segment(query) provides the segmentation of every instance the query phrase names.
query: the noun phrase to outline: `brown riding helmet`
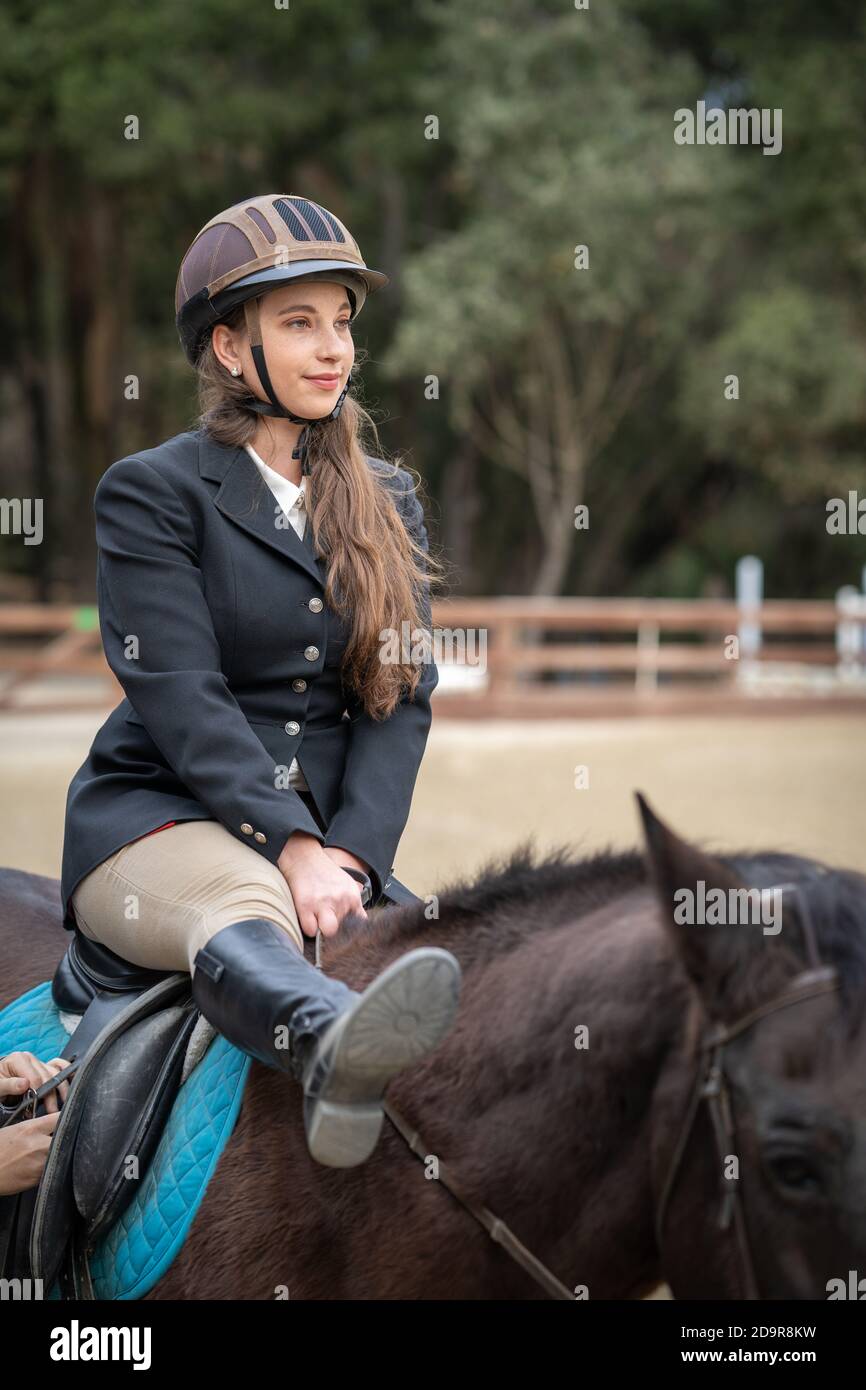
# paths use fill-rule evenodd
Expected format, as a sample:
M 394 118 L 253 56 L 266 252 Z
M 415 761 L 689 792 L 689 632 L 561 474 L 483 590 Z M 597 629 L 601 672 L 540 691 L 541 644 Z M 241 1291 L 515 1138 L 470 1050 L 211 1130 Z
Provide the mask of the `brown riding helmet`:
M 347 285 L 354 297 L 353 319 L 360 312 L 367 294 L 387 286 L 390 277 L 367 267 L 357 243 L 343 223 L 325 208 L 299 195 L 269 194 L 245 200 L 216 215 L 199 231 L 182 260 L 176 284 L 176 322 L 185 354 L 194 366 L 211 328 L 234 308 L 282 284 L 295 280 L 332 279 Z
M 344 224 L 325 208 L 299 195 L 269 194 L 247 199 L 219 213 L 201 229 L 184 255 L 177 279 L 175 300 L 177 329 L 188 361 L 195 366 L 215 324 L 243 303 L 253 360 L 270 405 L 251 395 L 246 404 L 258 414 L 279 416 L 311 426 L 337 417 L 352 380 L 351 373 L 331 415 L 313 420 L 293 414 L 276 397 L 265 362 L 259 315 L 259 296 L 289 281 L 334 280 L 347 286 L 352 306 L 352 319 L 361 311 L 367 295 L 389 284 L 389 277 L 366 266 L 359 247 Z

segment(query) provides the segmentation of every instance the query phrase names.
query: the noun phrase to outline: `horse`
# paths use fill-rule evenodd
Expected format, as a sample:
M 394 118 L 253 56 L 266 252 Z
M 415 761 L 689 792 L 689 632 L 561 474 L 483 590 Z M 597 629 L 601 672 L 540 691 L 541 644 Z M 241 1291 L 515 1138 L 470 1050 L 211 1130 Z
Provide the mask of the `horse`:
M 551 1292 L 477 1217 L 480 1211 L 498 1218 L 570 1299 L 640 1299 L 666 1283 L 676 1299 L 826 1299 L 832 1281 L 866 1265 L 866 876 L 781 851 L 712 854 L 671 831 L 638 793 L 643 847 L 578 856 L 567 844 L 539 854 L 533 838 L 418 903 L 373 908 L 366 920 L 352 915 L 326 944 L 324 967 L 360 991 L 394 956 L 421 943 L 446 947 L 461 961 L 463 985 L 457 1022 L 437 1050 L 392 1081 L 386 1099 L 415 1135 L 411 1150 L 397 1126 L 387 1122 L 373 1157 L 358 1168 L 338 1170 L 318 1166 L 306 1153 L 299 1087 L 282 1073 L 253 1061 L 237 1122 L 180 1253 L 143 1300 L 314 1299 L 534 1300 Z M 0 986 L 7 1001 L 51 975 L 65 946 L 55 879 L 0 870 Z M 702 886 L 705 894 L 786 887 L 779 926 L 684 921 L 676 896 Z M 446 1170 L 459 1181 L 459 1201 L 441 1178 Z

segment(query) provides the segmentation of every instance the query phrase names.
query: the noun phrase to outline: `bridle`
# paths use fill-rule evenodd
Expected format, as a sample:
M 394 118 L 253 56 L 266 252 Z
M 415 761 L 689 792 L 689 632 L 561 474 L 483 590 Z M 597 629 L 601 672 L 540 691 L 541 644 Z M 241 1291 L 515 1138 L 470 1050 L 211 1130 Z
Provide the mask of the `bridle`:
M 839 989 L 838 970 L 823 963 L 818 951 L 814 928 L 805 895 L 798 883 L 777 884 L 773 892 L 792 888 L 798 894 L 810 967 L 794 977 L 783 991 L 730 1024 L 709 1024 L 701 1041 L 700 1051 L 705 1059 L 695 1083 L 657 1211 L 655 1225 L 657 1249 L 661 1252 L 665 1216 L 701 1100 L 706 1100 L 712 1123 L 720 1169 L 724 1171 L 725 1157 L 733 1152 L 736 1132 L 728 1078 L 725 1072 L 724 1051 L 729 1043 L 761 1019 L 781 1009 Z M 733 1218 L 736 1245 L 748 1301 L 760 1299 L 746 1223 L 739 1177 L 722 1178 L 722 1198 L 717 1224 L 719 1230 L 727 1231 Z
M 724 1048 L 736 1037 L 773 1012 L 840 988 L 837 969 L 822 963 L 806 898 L 799 883 L 784 883 L 767 892 L 793 889 L 799 896 L 810 968 L 794 976 L 785 990 L 730 1024 L 708 1024 L 699 1048 L 706 1059 L 698 1073 L 655 1218 L 656 1244 L 661 1255 L 664 1220 L 701 1100 L 708 1102 L 721 1170 L 735 1140 L 734 1116 L 724 1064 Z M 438 1179 L 499 1245 L 553 1298 L 574 1300 L 575 1295 L 518 1239 L 507 1225 L 484 1205 L 470 1199 L 452 1172 L 438 1159 Z M 733 1218 L 737 1249 L 749 1300 L 760 1300 L 738 1178 L 722 1178 L 723 1192 L 717 1227 L 726 1232 Z M 425 1163 L 431 1152 L 420 1135 L 389 1102 L 383 1104 L 384 1112 L 413 1153 Z

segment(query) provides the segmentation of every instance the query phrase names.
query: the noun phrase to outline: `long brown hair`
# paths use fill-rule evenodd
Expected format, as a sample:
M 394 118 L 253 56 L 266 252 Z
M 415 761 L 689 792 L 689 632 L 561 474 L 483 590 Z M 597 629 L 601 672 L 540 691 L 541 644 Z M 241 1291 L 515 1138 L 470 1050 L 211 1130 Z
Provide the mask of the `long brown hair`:
M 382 472 L 370 468 L 362 442 L 367 436 L 375 443 L 375 457 L 382 458 L 375 422 L 356 398 L 347 393 L 338 418 L 315 426 L 308 435 L 307 511 L 316 553 L 327 560 L 325 599 L 352 627 L 340 668 L 345 686 L 353 691 L 370 717 L 386 720 L 406 692 L 412 700 L 421 674 L 419 661 L 383 661 L 381 633 L 407 634 L 422 662 L 430 659 L 422 633 L 432 639 L 428 603 L 431 584 L 444 573 L 440 562 L 417 545 L 404 526 Z M 218 443 L 234 448 L 252 442 L 260 416 L 243 406 L 250 387 L 240 378 L 233 378 L 217 358 L 209 338 L 197 365 L 200 428 Z M 241 334 L 245 326 L 243 305 L 220 321 Z M 391 475 L 402 465 L 394 461 Z

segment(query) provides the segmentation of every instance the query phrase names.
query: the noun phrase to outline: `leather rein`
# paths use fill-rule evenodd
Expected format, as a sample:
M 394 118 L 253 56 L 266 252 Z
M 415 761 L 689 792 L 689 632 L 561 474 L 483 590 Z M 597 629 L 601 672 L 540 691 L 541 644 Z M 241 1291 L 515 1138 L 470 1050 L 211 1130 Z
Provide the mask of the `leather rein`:
M 783 1008 L 840 988 L 837 970 L 822 963 L 807 902 L 798 883 L 777 884 L 776 891 L 793 888 L 799 895 L 810 967 L 793 978 L 785 990 L 730 1024 L 708 1024 L 699 1049 L 705 1058 L 697 1076 L 655 1218 L 656 1244 L 661 1256 L 664 1221 L 701 1101 L 707 1101 L 721 1167 L 735 1140 L 734 1116 L 724 1062 L 724 1047 L 759 1020 Z M 450 1169 L 439 1159 L 438 1168 L 439 1181 L 503 1249 L 554 1299 L 573 1301 L 575 1296 L 515 1235 L 508 1226 L 485 1206 L 470 1199 Z M 738 1179 L 724 1179 L 722 1201 L 717 1225 L 725 1232 L 732 1222 L 748 1300 L 760 1300 Z M 421 1136 L 387 1100 L 382 1109 L 412 1152 L 425 1162 L 430 1153 Z

